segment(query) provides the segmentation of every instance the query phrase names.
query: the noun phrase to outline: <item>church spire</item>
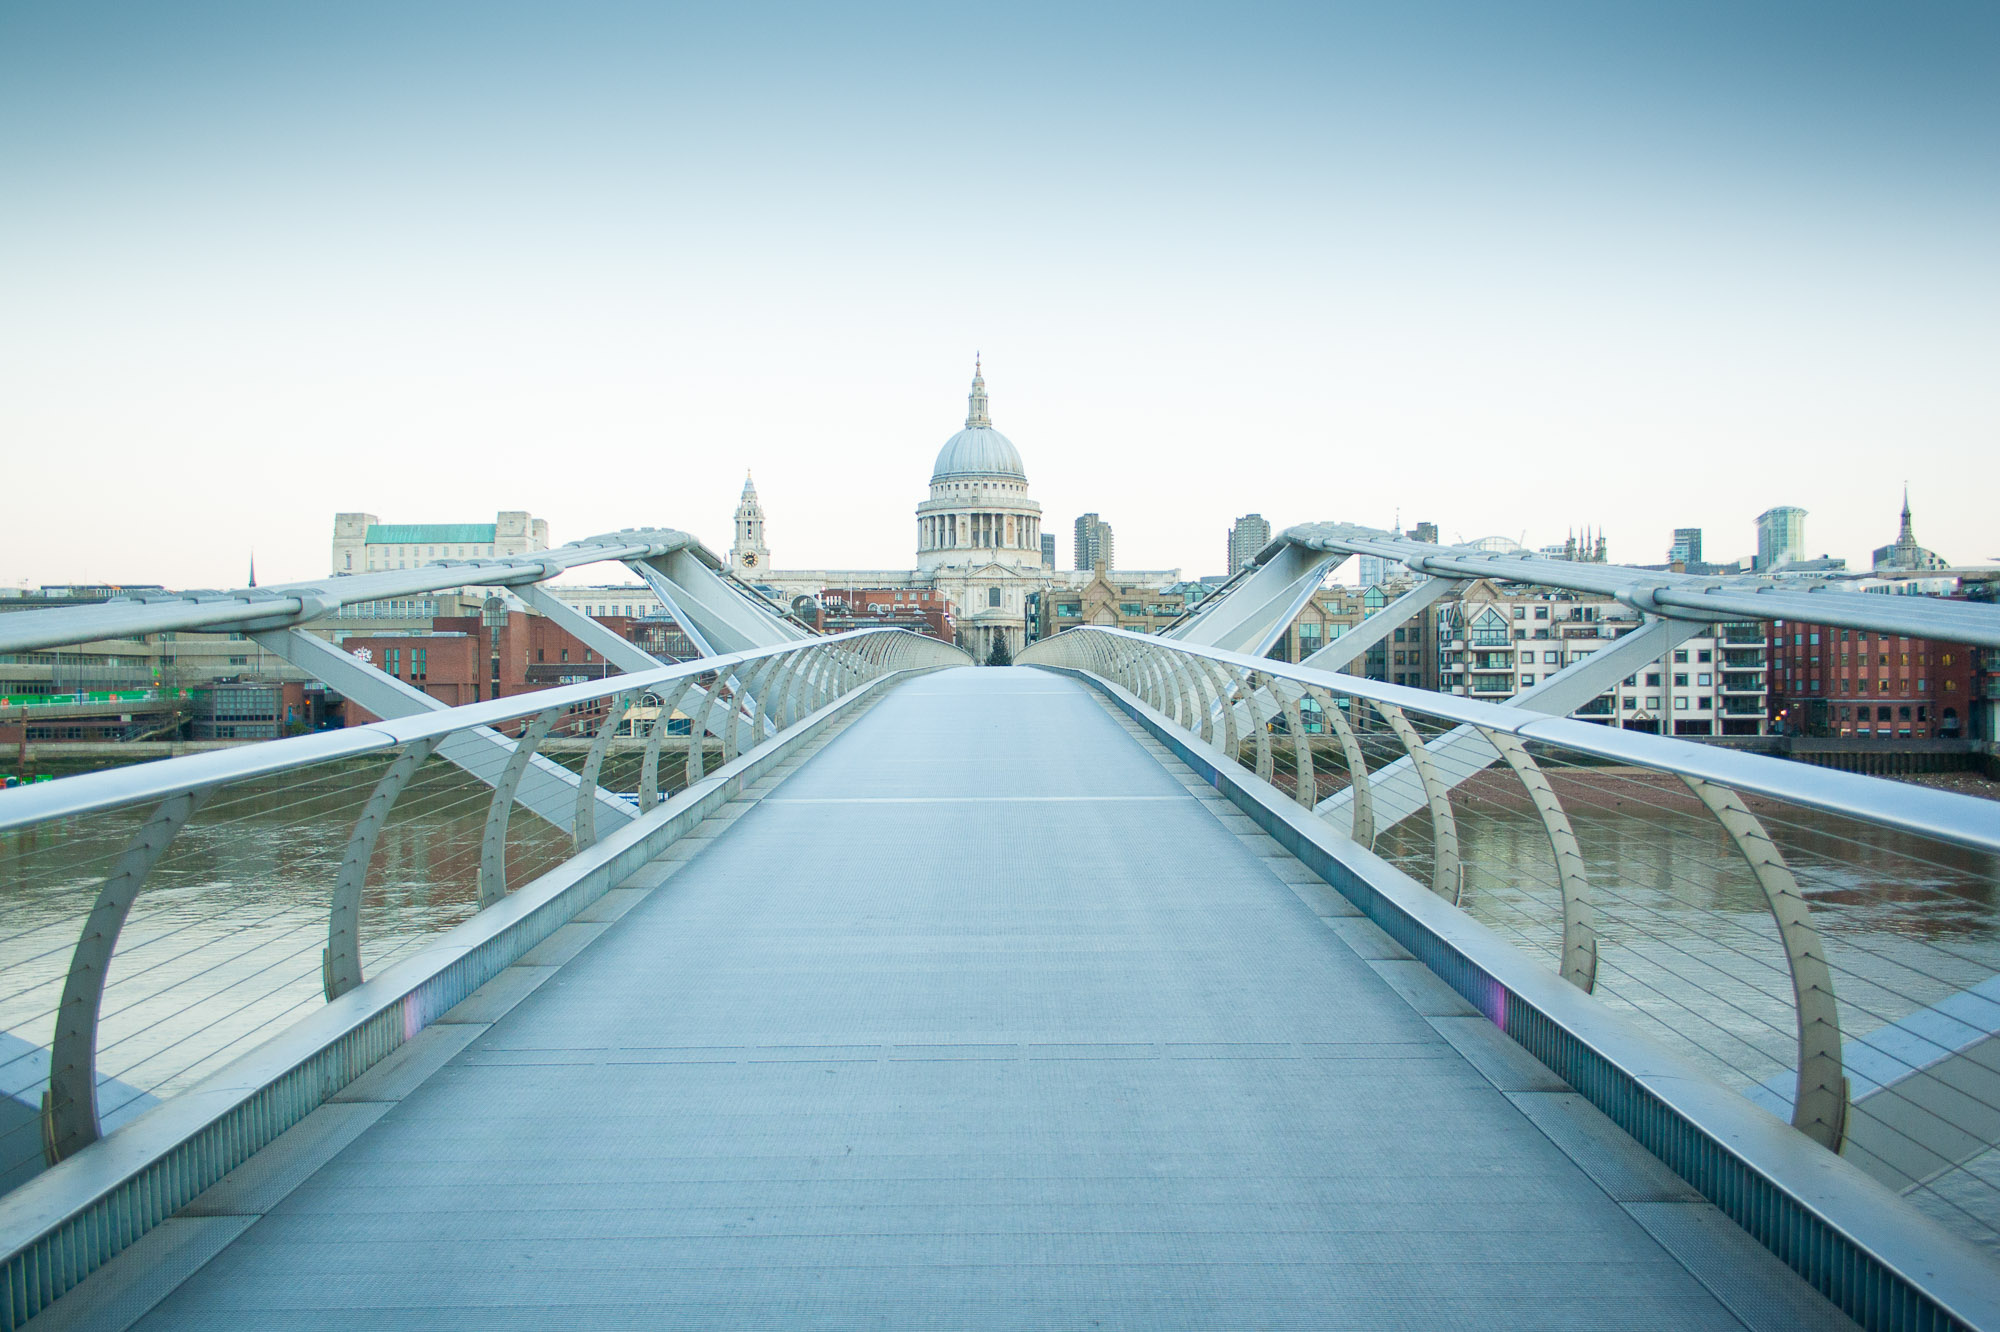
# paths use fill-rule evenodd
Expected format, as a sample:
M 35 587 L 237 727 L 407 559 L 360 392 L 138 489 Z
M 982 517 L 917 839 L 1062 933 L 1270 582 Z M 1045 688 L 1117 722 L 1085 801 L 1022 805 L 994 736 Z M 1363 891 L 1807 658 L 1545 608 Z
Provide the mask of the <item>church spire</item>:
M 1907 481 L 1905 485 L 1904 501 L 1901 514 L 1901 527 L 1899 535 L 1899 543 L 1913 545 L 1915 541 L 1908 492 Z
M 988 407 L 988 400 L 982 374 L 980 355 L 975 353 L 975 373 L 969 398 L 969 412 L 965 428 L 992 428 Z

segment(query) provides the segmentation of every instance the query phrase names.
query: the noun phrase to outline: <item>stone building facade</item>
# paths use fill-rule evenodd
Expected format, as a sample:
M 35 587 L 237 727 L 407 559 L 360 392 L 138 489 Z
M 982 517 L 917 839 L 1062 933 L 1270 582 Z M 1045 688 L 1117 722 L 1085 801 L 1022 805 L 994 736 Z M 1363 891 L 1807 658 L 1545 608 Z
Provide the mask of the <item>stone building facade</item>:
M 1013 655 L 1044 632 L 1046 609 L 1059 594 L 1081 594 L 1095 579 L 1098 570 L 1056 570 L 1045 564 L 1041 507 L 1032 497 L 1022 457 L 1012 442 L 994 427 L 983 373 L 976 363 L 964 428 L 948 438 L 936 456 L 926 498 L 916 504 L 916 567 L 909 569 L 763 569 L 753 566 L 737 571 L 772 600 L 790 608 L 797 597 L 817 598 L 830 589 L 867 589 L 874 593 L 929 592 L 949 603 L 955 641 L 982 662 L 999 638 Z M 1179 570 L 1106 571 L 1118 586 L 1158 592 L 1180 581 Z M 762 508 L 749 512 L 755 493 L 748 485 L 734 517 L 739 543 L 753 520 L 757 549 L 765 554 Z

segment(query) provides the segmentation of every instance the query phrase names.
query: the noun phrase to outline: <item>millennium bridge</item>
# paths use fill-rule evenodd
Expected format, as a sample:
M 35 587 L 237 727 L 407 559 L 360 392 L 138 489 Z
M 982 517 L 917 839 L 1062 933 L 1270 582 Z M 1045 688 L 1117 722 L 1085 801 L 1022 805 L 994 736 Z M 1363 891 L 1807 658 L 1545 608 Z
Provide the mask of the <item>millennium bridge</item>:
M 1436 546 L 1331 522 L 1286 531 L 1222 592 L 1159 636 L 1080 627 L 1034 644 L 1006 669 L 902 629 L 814 635 L 742 585 L 685 533 L 628 530 L 536 554 L 229 592 L 154 595 L 0 616 L 0 652 L 172 632 L 242 633 L 382 720 L 0 791 L 9 892 L 0 938 L 0 1328 L 881 1326 L 1070 1327 L 2000 1328 L 2000 932 L 1993 917 L 2000 807 L 1972 797 L 1571 718 L 1581 705 L 1719 623 L 1787 619 L 2000 648 L 2000 611 L 1922 598 L 1844 595 L 1781 578 L 1712 579 Z M 450 708 L 307 630 L 345 605 L 459 587 L 506 588 L 618 667 L 610 677 Z M 1342 669 L 1468 578 L 1608 593 L 1642 614 L 1638 627 L 1505 705 L 1363 679 Z M 643 576 L 703 655 L 664 663 L 554 597 L 547 579 L 601 561 Z M 1326 575 L 1355 554 L 1405 563 L 1417 588 L 1297 664 L 1267 655 Z

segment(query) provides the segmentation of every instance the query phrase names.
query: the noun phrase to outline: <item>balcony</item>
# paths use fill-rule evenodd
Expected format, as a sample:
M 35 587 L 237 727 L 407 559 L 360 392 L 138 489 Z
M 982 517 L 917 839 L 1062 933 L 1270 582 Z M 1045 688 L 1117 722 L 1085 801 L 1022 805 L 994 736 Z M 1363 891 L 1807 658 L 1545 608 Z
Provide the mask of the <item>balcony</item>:
M 1725 697 L 1720 711 L 1722 715 L 1731 717 L 1750 716 L 1764 716 L 1766 708 L 1760 699 L 1731 697 Z
M 1722 678 L 1721 691 L 1726 694 L 1766 693 L 1762 672 L 1740 674 L 1724 674 Z

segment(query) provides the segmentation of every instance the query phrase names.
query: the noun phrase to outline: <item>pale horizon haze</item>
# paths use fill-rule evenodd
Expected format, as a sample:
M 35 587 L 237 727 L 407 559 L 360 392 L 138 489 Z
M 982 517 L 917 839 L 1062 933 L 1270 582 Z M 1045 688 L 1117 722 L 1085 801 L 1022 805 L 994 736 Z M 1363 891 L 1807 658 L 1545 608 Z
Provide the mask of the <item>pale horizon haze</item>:
M 1808 546 L 1859 566 L 1893 537 L 1907 479 L 1920 541 L 1961 564 L 2000 560 L 2000 7 L 1982 3 L 891 6 L 0 4 L 0 476 L 0 585 L 103 581 L 241 585 L 324 576 L 334 512 L 362 509 L 390 522 L 487 522 L 502 508 L 546 517 L 557 543 L 627 526 L 680 526 L 722 552 L 746 468 L 755 471 L 777 568 L 910 568 L 932 458 L 964 420 L 974 352 L 982 353 L 995 425 L 1017 444 L 1064 568 L 1078 512 L 1113 522 L 1121 567 L 1219 573 L 1232 519 L 1437 522 L 1446 540 L 1501 534 L 1537 546 L 1594 525 L 1618 562 L 1659 563 L 1675 526 L 1701 526 L 1710 560 L 1749 554 L 1759 511 L 1803 506 Z

